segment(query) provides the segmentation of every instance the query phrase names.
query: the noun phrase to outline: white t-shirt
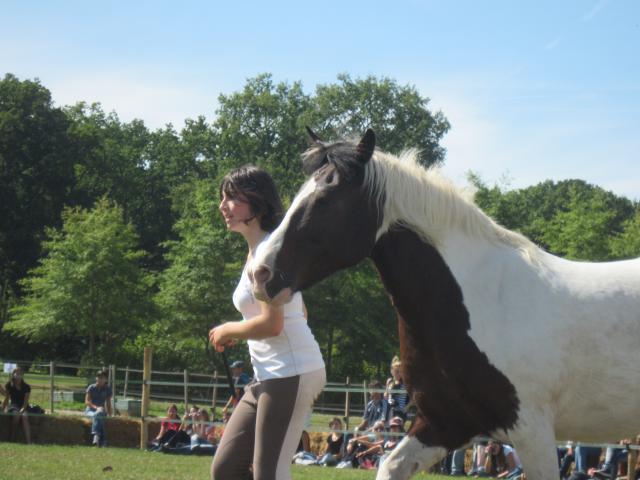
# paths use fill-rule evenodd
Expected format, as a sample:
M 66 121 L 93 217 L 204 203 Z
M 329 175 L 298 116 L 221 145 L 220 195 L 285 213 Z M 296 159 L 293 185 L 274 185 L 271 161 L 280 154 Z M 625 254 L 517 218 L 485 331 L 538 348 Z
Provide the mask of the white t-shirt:
M 261 381 L 273 378 L 284 378 L 311 372 L 325 367 L 319 346 L 308 326 L 304 312 L 302 296 L 300 292 L 296 292 L 289 303 L 284 305 L 284 327 L 279 335 L 261 340 L 247 340 L 254 373 L 254 378 Z M 261 313 L 260 303 L 253 296 L 251 283 L 245 266 L 239 282 L 233 295 L 233 304 L 242 315 L 245 321 Z M 264 241 L 257 247 L 256 254 Z
M 514 448 L 508 445 L 502 445 L 503 449 L 503 453 L 506 458 L 510 453 L 513 454 L 513 458 L 515 465 L 514 469 L 517 468 L 522 468 L 521 462 Z

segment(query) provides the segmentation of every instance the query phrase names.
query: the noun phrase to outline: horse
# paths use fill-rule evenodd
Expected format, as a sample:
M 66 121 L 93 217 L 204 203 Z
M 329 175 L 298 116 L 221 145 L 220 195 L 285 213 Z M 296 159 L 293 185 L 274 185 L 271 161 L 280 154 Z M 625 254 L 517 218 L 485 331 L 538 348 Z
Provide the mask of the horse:
M 520 234 L 501 227 L 436 170 L 420 167 L 415 150 L 396 156 L 375 149 L 375 133 L 370 129 L 357 141 L 324 142 L 309 128 L 312 144 L 303 155 L 303 167 L 310 176 L 295 197 L 282 222 L 261 247 L 249 267 L 256 298 L 278 305 L 288 301 L 293 292 L 306 289 L 329 275 L 371 257 L 397 313 L 403 378 L 418 412 L 408 433 L 379 469 L 377 480 L 405 479 L 437 462 L 451 450 L 468 445 L 475 436 L 485 435 L 515 446 L 529 480 L 558 479 L 557 439 L 591 442 L 613 441 L 639 432 L 638 407 L 640 388 L 640 259 L 602 263 L 574 262 L 551 255 Z

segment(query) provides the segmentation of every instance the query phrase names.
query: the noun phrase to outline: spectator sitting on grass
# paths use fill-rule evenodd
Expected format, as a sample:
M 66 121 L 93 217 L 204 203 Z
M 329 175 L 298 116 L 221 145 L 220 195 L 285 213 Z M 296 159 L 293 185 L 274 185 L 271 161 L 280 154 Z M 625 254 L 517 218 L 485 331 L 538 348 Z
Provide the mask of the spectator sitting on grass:
M 343 459 L 337 466 L 337 468 L 357 468 L 362 465 L 361 455 L 360 454 L 377 445 L 382 445 L 384 442 L 383 432 L 384 434 L 384 422 L 380 420 L 375 423 L 369 434 L 357 435 L 348 440 L 345 450 L 345 454 Z
M 223 415 L 228 412 L 231 407 L 235 408 L 243 394 L 243 389 L 251 380 L 247 373 L 243 373 L 244 362 L 237 360 L 230 365 L 235 391 L 235 398 L 232 394 L 222 410 Z
M 379 381 L 373 381 L 368 386 L 368 388 L 373 390 L 370 392 L 371 398 L 366 407 L 361 424 L 356 428 L 356 432 L 361 432 L 371 428 L 377 421 L 381 421 L 386 424 L 389 414 L 389 406 L 387 401 L 383 398 L 383 394 L 379 391 L 383 388 Z
M 161 427 L 159 433 L 150 445 L 150 449 L 157 449 L 163 444 L 169 441 L 180 429 L 180 419 L 178 415 L 178 411 L 177 406 L 174 404 L 167 409 L 167 417 L 161 421 Z
M 182 417 L 182 421 L 179 428 L 173 436 L 167 441 L 160 444 L 160 449 L 181 447 L 186 445 L 190 445 L 191 441 L 191 436 L 194 432 L 194 427 L 198 417 L 199 408 L 194 404 L 186 414 Z
M 172 448 L 162 445 L 161 450 L 166 453 L 183 454 L 192 454 L 209 455 L 213 456 L 215 453 L 217 440 L 214 426 L 209 424 L 210 417 L 205 408 L 197 411 L 193 417 L 195 422 L 193 426 L 189 444 Z
M 111 405 L 112 391 L 111 387 L 107 383 L 108 374 L 104 371 L 100 371 L 96 377 L 96 383 L 89 386 L 86 391 L 85 400 L 86 408 L 84 413 L 92 419 L 92 425 L 91 432 L 93 436 L 93 444 L 99 447 L 106 447 L 106 434 L 104 424 L 105 417 L 112 415 Z
M 31 438 L 28 414 L 29 400 L 31 388 L 23 379 L 24 373 L 21 367 L 17 367 L 13 369 L 11 378 L 3 390 L 5 397 L 2 406 L 2 410 L 13 415 L 11 423 L 10 437 L 10 441 L 14 441 L 18 425 L 22 419 L 23 431 L 27 444 L 31 444 Z
M 328 436 L 326 442 L 326 447 L 324 453 L 320 455 L 317 464 L 324 466 L 335 466 L 341 459 L 343 455 L 345 445 L 344 442 L 345 437 L 342 431 L 342 422 L 338 417 L 334 417 L 329 424 L 331 432 Z
M 358 452 L 354 455 L 360 468 L 365 469 L 372 469 L 376 467 L 379 459 L 383 452 L 383 446 L 385 442 L 385 426 L 384 421 L 380 420 L 375 422 L 372 429 L 373 433 L 373 439 L 370 434 L 367 438 L 361 438 L 358 442 Z
M 515 450 L 511 447 L 505 444 L 500 443 L 493 440 L 489 440 L 486 450 L 486 455 L 485 472 L 494 475 L 498 478 L 503 478 L 511 480 L 520 479 L 523 472 L 519 458 Z

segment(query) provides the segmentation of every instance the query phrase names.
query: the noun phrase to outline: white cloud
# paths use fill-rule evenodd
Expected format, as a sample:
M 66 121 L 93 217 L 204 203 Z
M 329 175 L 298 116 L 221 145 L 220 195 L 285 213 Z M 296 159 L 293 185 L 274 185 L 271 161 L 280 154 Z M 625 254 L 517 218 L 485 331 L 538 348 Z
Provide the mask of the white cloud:
M 609 3 L 609 0 L 598 0 L 590 10 L 582 16 L 580 20 L 584 22 L 590 21 L 593 18 Z
M 490 95 L 470 87 L 466 90 L 458 84 L 452 89 L 443 86 L 421 89 L 431 93 L 430 109 L 441 110 L 453 126 L 441 143 L 448 149 L 443 172 L 458 185 L 466 185 L 466 173 L 471 170 L 477 173 L 490 185 L 497 183 L 513 188 L 523 188 L 549 179 L 557 181 L 572 178 L 579 178 L 632 199 L 640 199 L 640 172 L 633 161 L 640 146 L 637 141 L 625 141 L 608 132 L 595 120 L 587 116 L 583 119 L 575 115 L 551 115 L 547 118 L 531 114 L 525 109 L 509 113 L 507 107 L 509 103 L 507 96 L 490 99 Z
M 52 93 L 54 101 L 59 105 L 73 104 L 79 101 L 100 102 L 106 112 L 115 111 L 123 122 L 137 118 L 141 118 L 150 129 L 159 128 L 170 122 L 179 130 L 183 125 L 185 118 L 196 118 L 199 114 L 212 118 L 216 107 L 219 90 L 213 88 L 207 89 L 184 80 L 166 82 L 161 78 L 145 78 L 131 73 L 130 72 L 70 73 L 63 76 L 57 75 L 47 78 L 42 78 L 43 83 Z

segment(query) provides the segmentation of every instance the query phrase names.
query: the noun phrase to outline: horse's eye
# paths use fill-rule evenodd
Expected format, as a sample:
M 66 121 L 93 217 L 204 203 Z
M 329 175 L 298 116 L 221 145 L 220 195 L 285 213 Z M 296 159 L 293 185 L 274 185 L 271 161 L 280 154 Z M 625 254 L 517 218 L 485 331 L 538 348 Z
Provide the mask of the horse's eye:
M 331 172 L 326 176 L 325 181 L 328 185 L 329 184 L 333 183 L 334 179 L 334 172 Z

